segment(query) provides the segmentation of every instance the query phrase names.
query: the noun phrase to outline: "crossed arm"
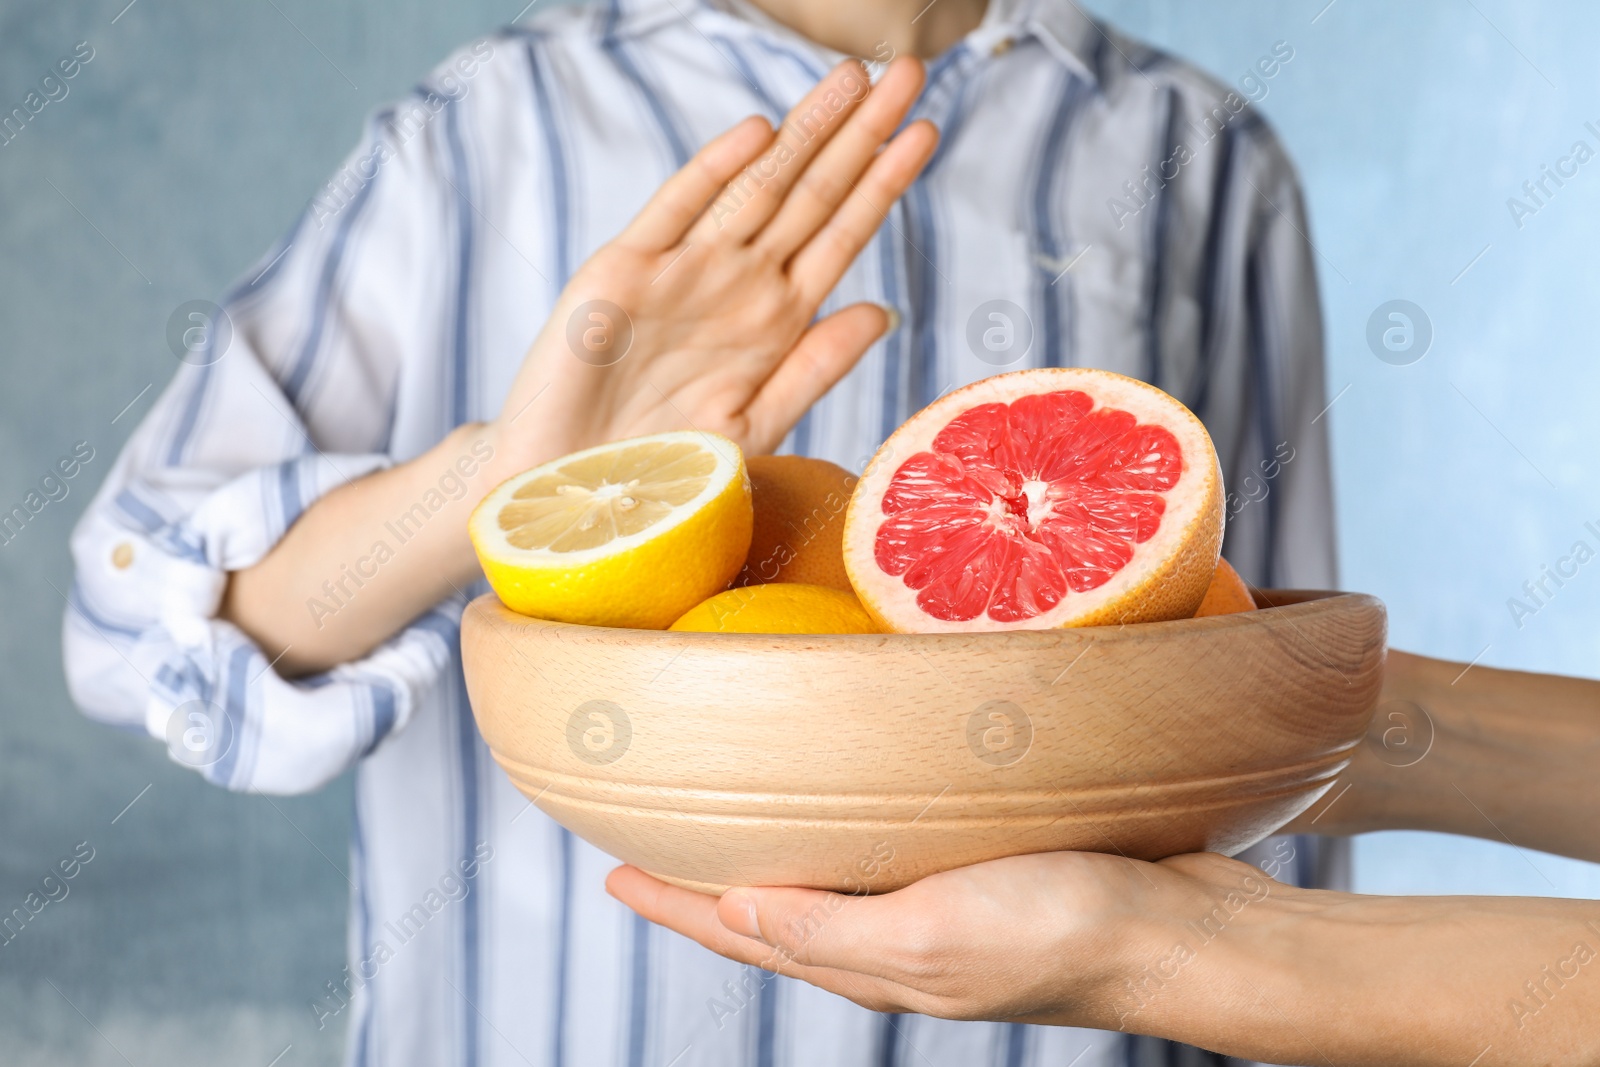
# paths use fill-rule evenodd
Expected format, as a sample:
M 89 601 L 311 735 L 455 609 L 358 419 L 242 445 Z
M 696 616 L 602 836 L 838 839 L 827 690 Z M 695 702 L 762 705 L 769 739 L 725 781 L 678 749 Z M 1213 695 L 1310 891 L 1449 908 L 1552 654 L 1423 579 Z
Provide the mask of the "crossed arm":
M 1389 1066 L 1399 1063 L 1448 1067 L 1600 1063 L 1600 903 L 1526 898 L 1365 896 L 1288 887 L 1246 864 L 1206 853 L 1147 863 L 1099 854 L 1059 853 L 1005 859 L 936 875 L 892 894 L 862 898 L 798 889 L 736 889 L 717 899 L 663 885 L 629 866 L 613 871 L 608 889 L 637 911 L 729 957 L 795 976 L 879 1010 L 1074 1025 L 1157 1035 L 1264 1062 Z M 1411 828 L 1470 835 L 1600 861 L 1600 682 L 1476 668 L 1391 651 L 1384 697 L 1372 733 L 1345 776 L 1301 821 L 1333 834 Z M 1394 756 L 1396 728 L 1410 731 L 1408 756 Z

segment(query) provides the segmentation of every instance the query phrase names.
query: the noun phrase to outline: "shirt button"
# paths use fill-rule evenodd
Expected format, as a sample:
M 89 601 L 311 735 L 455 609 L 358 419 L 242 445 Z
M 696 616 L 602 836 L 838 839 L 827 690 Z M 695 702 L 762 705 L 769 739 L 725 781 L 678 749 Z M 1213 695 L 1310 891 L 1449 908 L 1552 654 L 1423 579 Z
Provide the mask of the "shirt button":
M 999 40 L 991 47 L 991 55 L 995 57 L 1001 56 L 1010 51 L 1014 44 L 1014 39 L 1007 37 Z
M 114 547 L 111 554 L 111 561 L 114 567 L 120 570 L 125 570 L 132 564 L 134 556 L 133 546 L 127 542 L 121 542 Z

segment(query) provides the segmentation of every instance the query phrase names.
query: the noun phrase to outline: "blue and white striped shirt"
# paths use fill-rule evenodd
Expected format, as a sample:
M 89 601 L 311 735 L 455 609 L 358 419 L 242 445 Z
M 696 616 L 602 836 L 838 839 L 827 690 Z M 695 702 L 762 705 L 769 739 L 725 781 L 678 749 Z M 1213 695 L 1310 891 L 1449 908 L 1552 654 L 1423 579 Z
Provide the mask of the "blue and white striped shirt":
M 436 606 L 369 656 L 313 678 L 285 682 L 241 631 L 215 617 L 227 573 L 260 560 L 311 502 L 341 483 L 422 453 L 462 421 L 491 418 L 565 281 L 700 144 L 752 111 L 777 120 L 837 58 L 733 0 L 631 0 L 608 7 L 557 10 L 460 50 L 412 95 L 373 117 L 364 141 L 287 234 L 223 300 L 232 331 L 214 330 L 130 441 L 72 540 L 77 572 L 64 633 L 73 696 L 91 717 L 146 729 L 220 787 L 267 793 L 305 792 L 357 767 L 349 980 L 305 995 L 324 1023 L 350 1025 L 353 1064 L 627 1067 L 1131 1063 L 1135 1045 L 1114 1034 L 876 1015 L 807 985 L 763 976 L 634 917 L 601 890 L 614 861 L 533 810 L 489 759 L 466 705 L 457 645 L 461 598 Z M 1230 488 L 1228 556 L 1255 583 L 1330 588 L 1335 580 L 1319 310 L 1301 200 L 1290 164 L 1261 120 L 1222 84 L 1093 22 L 1066 0 L 994 0 L 982 25 L 934 63 L 917 111 L 944 131 L 940 150 L 823 309 L 869 300 L 899 308 L 905 321 L 795 428 L 787 447 L 859 468 L 893 427 L 942 392 L 1011 366 L 1094 365 L 1149 379 L 1187 402 L 1211 428 Z M 201 760 L 183 738 L 211 718 Z M 994 324 L 1011 328 L 1010 348 L 981 341 Z

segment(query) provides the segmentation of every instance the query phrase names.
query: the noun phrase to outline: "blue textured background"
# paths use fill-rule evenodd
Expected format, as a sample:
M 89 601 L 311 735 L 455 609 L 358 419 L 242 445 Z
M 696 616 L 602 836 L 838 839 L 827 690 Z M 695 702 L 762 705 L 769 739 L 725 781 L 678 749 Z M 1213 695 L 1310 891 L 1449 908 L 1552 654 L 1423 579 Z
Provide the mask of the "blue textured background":
M 97 449 L 85 474 L 0 554 L 0 813 L 0 911 L 9 911 L 76 842 L 91 841 L 97 856 L 0 956 L 0 1042 L 7 1064 L 266 1064 L 291 1045 L 281 1065 L 336 1063 L 343 1032 L 314 1030 L 306 1004 L 341 967 L 348 787 L 277 801 L 226 796 L 170 765 L 156 745 L 86 723 L 70 707 L 56 662 L 69 527 L 152 395 L 139 392 L 173 373 L 164 324 L 179 302 L 214 296 L 276 237 L 353 142 L 365 110 L 404 91 L 449 48 L 516 15 L 516 4 L 282 0 L 242 3 L 0 1 L 0 113 L 16 105 L 56 60 L 87 39 L 96 57 L 0 156 L 0 502 L 9 509 L 76 440 Z M 1505 603 L 1600 518 L 1600 466 L 1593 461 L 1600 364 L 1592 356 L 1600 220 L 1600 158 L 1590 162 L 1519 229 L 1505 202 L 1581 138 L 1598 150 L 1600 8 L 1556 0 L 1294 0 L 1095 0 L 1091 9 L 1233 81 L 1280 39 L 1296 50 L 1259 103 L 1302 168 L 1323 278 L 1345 585 L 1384 597 L 1396 646 L 1494 665 L 1592 675 L 1600 642 L 1600 564 L 1586 569 L 1519 630 Z M 1358 879 L 1370 891 L 1600 894 L 1597 868 L 1486 843 L 1388 833 L 1358 843 Z M 1394 297 L 1420 304 L 1435 330 L 1431 351 L 1409 367 L 1381 363 L 1365 343 L 1368 315 Z

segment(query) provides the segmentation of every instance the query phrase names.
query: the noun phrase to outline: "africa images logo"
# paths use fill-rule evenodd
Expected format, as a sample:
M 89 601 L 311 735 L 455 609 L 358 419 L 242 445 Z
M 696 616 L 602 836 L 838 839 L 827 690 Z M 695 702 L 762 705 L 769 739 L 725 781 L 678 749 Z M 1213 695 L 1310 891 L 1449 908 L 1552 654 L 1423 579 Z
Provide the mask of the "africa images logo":
M 631 743 L 631 721 L 626 711 L 613 701 L 596 699 L 587 701 L 575 708 L 569 717 L 566 730 L 568 745 L 573 754 L 586 763 L 603 766 L 617 761 L 626 753 Z
M 1020 762 L 1030 750 L 1033 742 L 1033 729 L 1031 718 L 1024 709 L 1011 701 L 992 700 L 983 704 L 970 715 L 966 725 L 966 736 L 969 748 L 975 757 L 991 767 L 1004 768 Z

